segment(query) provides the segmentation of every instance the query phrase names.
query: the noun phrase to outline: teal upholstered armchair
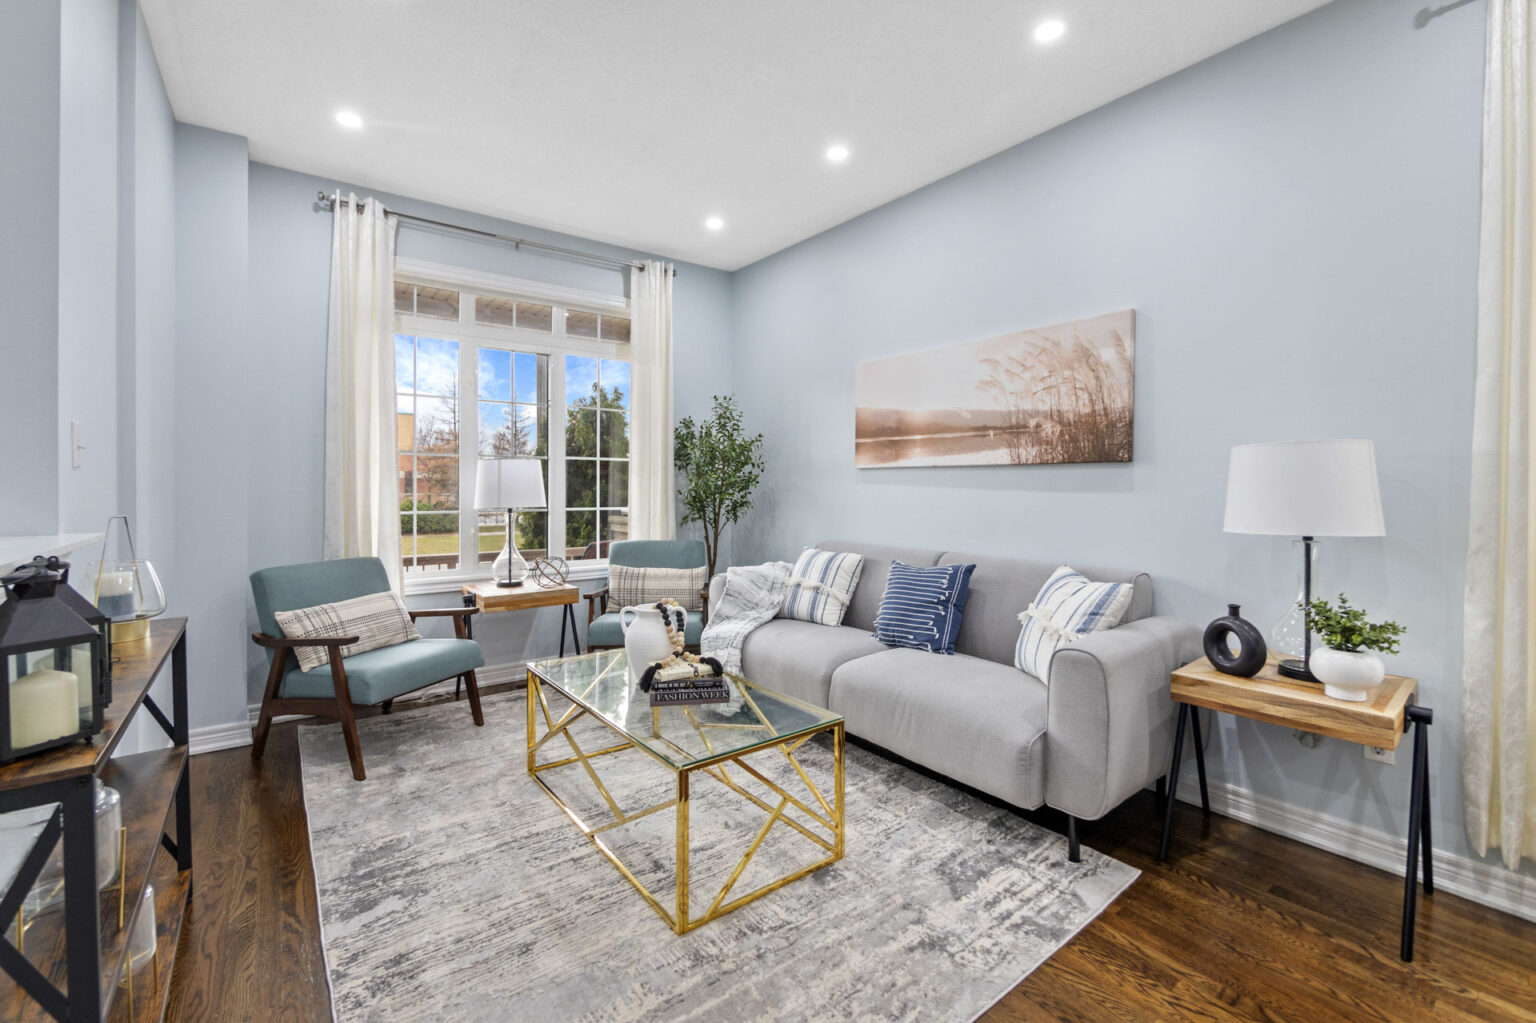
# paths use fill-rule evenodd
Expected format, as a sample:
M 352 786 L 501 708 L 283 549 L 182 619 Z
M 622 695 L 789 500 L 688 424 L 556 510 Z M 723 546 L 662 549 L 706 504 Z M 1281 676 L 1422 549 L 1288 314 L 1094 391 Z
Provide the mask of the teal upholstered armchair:
M 609 564 L 643 568 L 695 569 L 707 565 L 707 552 L 702 540 L 627 540 L 611 542 Z M 588 606 L 588 650 L 623 646 L 623 635 L 617 607 L 608 609 L 609 590 L 606 586 L 585 596 Z M 708 612 L 707 582 L 702 595 L 704 614 L 689 613 L 686 630 L 686 644 L 696 650 Z
M 384 564 L 377 558 L 351 558 L 271 568 L 254 572 L 250 578 L 261 631 L 251 637 L 268 652 L 270 668 L 252 746 L 252 758 L 261 758 L 274 714 L 302 714 L 333 718 L 341 722 L 354 777 L 361 782 L 365 776 L 353 707 L 381 705 L 387 714 L 394 698 L 442 680 L 459 677 L 465 684 L 475 725 L 484 725 L 475 672 L 485 663 L 478 644 L 467 637 L 466 622 L 474 607 L 409 611 L 412 621 L 425 617 L 453 617 L 456 639 L 423 638 L 342 658 L 341 648 L 357 641 L 357 636 L 286 639 L 274 614 L 391 590 Z M 306 671 L 300 667 L 293 648 L 318 645 L 327 648 L 328 664 Z

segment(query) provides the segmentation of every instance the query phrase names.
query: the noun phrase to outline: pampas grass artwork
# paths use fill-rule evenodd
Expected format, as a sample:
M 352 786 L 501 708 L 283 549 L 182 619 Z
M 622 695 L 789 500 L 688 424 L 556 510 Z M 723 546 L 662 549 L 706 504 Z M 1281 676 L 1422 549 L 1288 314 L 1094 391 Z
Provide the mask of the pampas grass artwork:
M 855 463 L 860 468 L 957 465 L 1129 462 L 1132 456 L 1134 391 L 1134 310 L 1125 311 L 862 363 L 856 369 L 855 393 L 856 409 Z

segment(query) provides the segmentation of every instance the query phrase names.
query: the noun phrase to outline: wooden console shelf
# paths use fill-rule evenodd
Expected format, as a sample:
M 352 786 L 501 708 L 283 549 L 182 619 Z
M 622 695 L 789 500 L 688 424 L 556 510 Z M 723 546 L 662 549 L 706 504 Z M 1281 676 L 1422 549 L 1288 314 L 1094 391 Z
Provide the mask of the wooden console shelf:
M 28 1021 L 54 1019 L 98 1023 L 107 1018 L 132 1023 L 163 1019 L 176 950 L 191 893 L 190 789 L 188 775 L 185 618 L 155 620 L 148 640 L 114 646 L 113 702 L 104 712 L 104 728 L 93 740 L 28 758 L 0 768 L 0 812 L 57 802 L 65 869 L 65 904 L 29 919 L 20 956 L 14 948 L 14 917 L 0 952 L 0 1019 Z M 70 838 L 83 835 L 95 850 L 93 776 L 120 792 L 126 840 L 121 893 L 117 884 L 97 892 L 93 850 L 85 873 L 71 873 Z M 158 961 L 141 965 L 133 974 L 132 1005 L 123 978 L 128 955 L 127 938 L 138 915 L 147 884 L 155 888 Z M 169 748 L 119 757 L 112 756 L 134 714 L 145 705 L 174 743 Z M 149 689 L 168 660 L 172 666 L 173 713 L 168 717 L 149 696 Z M 0 896 L 20 900 L 20 891 Z

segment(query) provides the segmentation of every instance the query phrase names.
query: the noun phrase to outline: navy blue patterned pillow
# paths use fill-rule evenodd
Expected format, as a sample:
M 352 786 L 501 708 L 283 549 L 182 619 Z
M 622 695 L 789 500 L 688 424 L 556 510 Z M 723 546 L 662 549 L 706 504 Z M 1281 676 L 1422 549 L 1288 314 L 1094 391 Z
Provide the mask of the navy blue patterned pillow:
M 972 564 L 920 568 L 896 561 L 892 563 L 889 577 L 875 622 L 875 637 L 886 645 L 914 648 L 936 653 L 954 654 L 968 593 L 969 581 L 976 566 Z

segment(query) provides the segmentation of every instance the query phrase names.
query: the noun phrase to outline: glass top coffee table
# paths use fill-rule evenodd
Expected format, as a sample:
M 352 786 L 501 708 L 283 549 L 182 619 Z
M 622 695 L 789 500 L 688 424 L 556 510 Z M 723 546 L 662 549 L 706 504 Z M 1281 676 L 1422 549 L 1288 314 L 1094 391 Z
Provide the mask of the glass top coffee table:
M 730 703 L 650 708 L 648 696 L 632 682 L 624 650 L 605 650 L 578 656 L 535 661 L 528 665 L 527 769 L 536 782 L 679 935 L 841 859 L 845 850 L 843 717 L 730 674 Z M 742 856 L 706 909 L 696 916 L 689 908 L 690 787 L 702 782 L 701 774 L 758 807 L 767 816 L 753 833 L 743 833 Z M 620 859 L 602 834 L 639 819 L 675 807 L 675 891 L 666 906 Z M 597 771 L 603 757 L 628 750 L 642 751 L 675 776 L 676 798 L 633 810 L 622 809 Z M 791 827 L 826 855 L 733 898 L 733 888 L 774 827 Z M 552 788 L 543 773 L 580 763 L 611 815 L 599 824 L 587 821 Z M 832 765 L 829 799 L 796 755 L 804 744 L 823 732 L 831 733 Z M 621 741 L 593 750 L 583 749 L 570 727 L 588 716 L 606 726 Z M 784 758 L 792 769 L 793 787 L 774 780 L 746 759 L 755 753 Z M 567 747 L 573 755 L 540 761 L 540 756 Z

